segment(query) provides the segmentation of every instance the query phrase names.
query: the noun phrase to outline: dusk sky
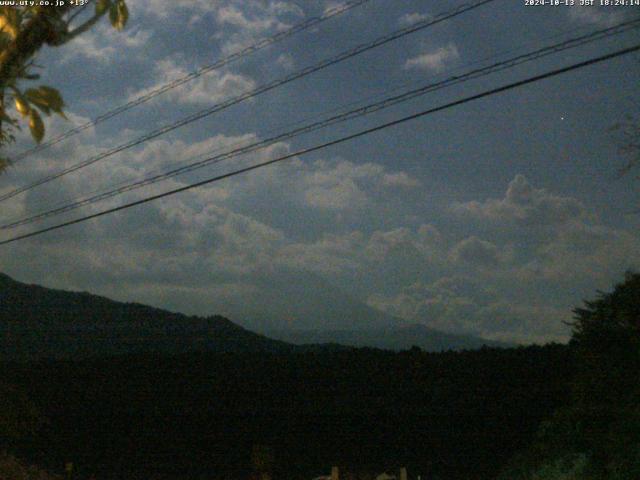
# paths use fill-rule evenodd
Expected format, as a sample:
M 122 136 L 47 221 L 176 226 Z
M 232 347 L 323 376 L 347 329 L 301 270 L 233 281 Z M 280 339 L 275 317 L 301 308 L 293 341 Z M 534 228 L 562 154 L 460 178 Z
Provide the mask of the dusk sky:
M 323 279 L 362 302 L 400 318 L 442 330 L 524 343 L 568 340 L 571 309 L 621 280 L 626 270 L 640 268 L 640 196 L 635 173 L 619 179 L 616 174 L 626 161 L 612 127 L 639 111 L 640 54 L 635 53 L 443 111 L 330 148 L 50 233 L 0 247 L 0 270 L 20 281 L 94 293 L 197 315 L 223 314 L 250 328 L 244 315 L 267 307 L 265 300 L 275 295 L 312 309 L 314 279 L 297 299 L 280 285 L 297 278 Z M 188 162 L 199 155 L 270 136 L 323 117 L 347 105 L 356 106 L 619 23 L 639 15 L 640 7 L 526 7 L 524 0 L 498 0 L 288 84 L 5 201 L 1 207 L 3 224 Z M 150 90 L 335 6 L 332 1 L 238 0 L 171 2 L 164 0 L 128 0 L 131 16 L 125 31 L 117 32 L 105 21 L 67 46 L 41 50 L 42 83 L 57 87 L 65 98 L 68 121 L 51 117 L 46 125 L 48 139 Z M 453 9 L 462 1 L 372 1 L 160 96 L 147 103 L 21 161 L 0 178 L 0 193 L 8 192 L 190 114 L 424 18 Z M 1 239 L 71 219 L 307 147 L 524 78 L 637 44 L 640 36 L 635 30 L 432 93 L 393 108 L 281 143 L 243 158 L 230 160 L 29 226 L 0 232 Z M 34 146 L 24 131 L 8 155 Z M 298 313 L 287 320 L 293 326 L 306 326 Z

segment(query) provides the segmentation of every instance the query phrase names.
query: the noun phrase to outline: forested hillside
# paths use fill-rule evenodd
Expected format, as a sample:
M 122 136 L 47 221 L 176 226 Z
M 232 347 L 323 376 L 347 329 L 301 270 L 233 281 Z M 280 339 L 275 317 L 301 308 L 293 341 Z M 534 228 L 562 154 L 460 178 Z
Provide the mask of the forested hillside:
M 0 358 L 28 360 L 38 358 L 76 358 L 140 352 L 170 353 L 196 351 L 289 351 L 293 348 L 283 342 L 272 340 L 244 329 L 222 316 L 200 317 L 188 316 L 139 304 L 117 302 L 92 294 L 49 289 L 36 285 L 29 285 L 18 282 L 0 273 Z
M 331 353 L 278 354 L 196 354 L 176 356 L 132 356 L 80 362 L 42 362 L 34 364 L 2 364 L 0 376 L 24 391 L 47 420 L 39 434 L 14 449 L 56 473 L 65 461 L 74 461 L 81 479 L 95 473 L 96 478 L 221 478 L 227 474 L 239 479 L 251 472 L 250 454 L 254 445 L 267 445 L 274 450 L 276 478 L 314 478 L 336 464 L 359 472 L 377 472 L 393 466 L 406 465 L 412 475 L 422 474 L 424 478 L 492 478 L 513 454 L 531 441 L 538 424 L 566 401 L 570 371 L 568 347 L 558 345 L 504 350 L 494 349 L 433 354 L 413 350 L 397 353 L 365 349 Z

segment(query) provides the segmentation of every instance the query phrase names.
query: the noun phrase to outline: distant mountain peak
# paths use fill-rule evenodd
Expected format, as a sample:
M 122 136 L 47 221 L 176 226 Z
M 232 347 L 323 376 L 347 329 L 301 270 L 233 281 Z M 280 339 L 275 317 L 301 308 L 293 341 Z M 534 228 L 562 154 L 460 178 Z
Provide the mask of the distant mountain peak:
M 472 349 L 499 344 L 476 337 L 444 333 L 421 324 L 411 324 L 374 309 L 334 287 L 319 277 L 295 276 L 295 288 L 287 290 L 286 278 L 271 284 L 281 297 L 269 297 L 253 299 L 261 306 L 254 318 L 235 315 L 249 330 L 220 315 L 201 317 L 181 314 L 138 303 L 125 303 L 89 293 L 59 290 L 21 283 L 0 272 L 0 358 L 30 359 L 44 357 L 71 358 L 147 352 L 180 353 L 199 351 L 222 352 L 290 352 L 295 350 L 316 351 L 326 345 L 327 351 L 335 349 L 337 344 L 350 347 L 370 347 L 404 351 L 414 345 L 429 351 Z M 317 310 L 307 319 L 308 305 L 295 304 L 305 292 L 312 298 Z M 291 325 L 277 313 L 286 307 L 302 320 Z M 249 331 L 259 326 L 260 334 Z

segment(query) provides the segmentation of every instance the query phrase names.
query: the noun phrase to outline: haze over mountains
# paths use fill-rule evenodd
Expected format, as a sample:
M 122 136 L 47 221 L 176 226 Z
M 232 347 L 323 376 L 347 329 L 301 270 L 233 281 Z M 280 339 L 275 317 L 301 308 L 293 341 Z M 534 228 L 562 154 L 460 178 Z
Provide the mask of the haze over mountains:
M 281 284 L 271 283 L 261 296 L 252 297 L 249 302 L 253 307 L 254 314 L 233 318 L 261 333 L 255 333 L 219 315 L 207 317 L 189 316 L 135 303 L 122 303 L 84 292 L 70 292 L 21 283 L 0 273 L 0 341 L 5 358 L 21 358 L 94 356 L 146 352 L 170 353 L 194 351 L 229 352 L 251 351 L 286 352 L 319 347 L 302 347 L 291 344 L 341 344 L 346 346 L 371 347 L 400 350 L 416 346 L 429 351 L 478 348 L 485 344 L 496 344 L 476 337 L 446 334 L 420 325 L 409 325 L 357 301 L 317 277 L 291 277 Z M 310 300 L 308 292 L 313 292 L 311 312 L 307 307 Z M 288 311 L 286 318 L 281 315 L 282 311 Z

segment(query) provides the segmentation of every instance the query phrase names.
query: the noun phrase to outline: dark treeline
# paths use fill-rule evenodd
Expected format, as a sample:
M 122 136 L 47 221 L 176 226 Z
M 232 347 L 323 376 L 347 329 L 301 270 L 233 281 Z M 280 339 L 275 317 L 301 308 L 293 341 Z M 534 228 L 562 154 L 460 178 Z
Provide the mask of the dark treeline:
M 411 477 L 420 474 L 425 478 L 495 478 L 504 464 L 532 441 L 539 424 L 567 401 L 571 371 L 570 352 L 566 345 L 437 353 L 425 353 L 416 349 L 398 353 L 369 349 L 298 353 L 238 353 L 192 354 L 179 356 L 141 355 L 79 361 L 48 361 L 0 364 L 0 377 L 26 394 L 45 420 L 36 434 L 12 443 L 11 451 L 56 473 L 67 460 L 75 462 L 77 478 L 117 479 L 123 478 L 242 478 L 251 474 L 251 450 L 256 445 L 268 445 L 275 456 L 273 471 L 275 478 L 308 478 L 328 472 L 332 464 L 360 472 L 378 472 L 391 467 L 407 465 Z
M 501 480 L 583 479 L 588 480 L 640 480 L 640 274 L 627 272 L 624 282 L 617 285 L 611 293 L 600 292 L 596 298 L 585 302 L 584 306 L 574 309 L 575 319 L 572 325 L 572 338 L 569 345 L 574 373 L 570 380 L 570 396 L 566 405 L 554 411 L 553 415 L 541 424 L 531 445 L 514 457 L 502 473 Z
M 406 466 L 413 480 L 419 474 L 425 479 L 584 480 L 638 480 L 640 471 L 640 274 L 629 273 L 611 293 L 602 293 L 575 310 L 570 345 L 426 353 L 417 348 L 399 352 L 318 345 L 307 349 L 278 349 L 264 337 L 250 336 L 236 327 L 220 338 L 236 339 L 240 350 L 212 353 L 150 353 L 26 361 L 6 360 L 0 362 L 0 479 L 41 480 L 40 469 L 31 474 L 14 473 L 29 463 L 56 474 L 67 461 L 75 464 L 72 479 L 232 479 L 255 478 L 258 463 L 276 478 L 310 479 L 338 465 L 346 472 L 369 474 Z M 246 340 L 266 350 L 246 351 Z M 222 318 L 208 334 L 224 331 Z M 3 455 L 3 449 L 17 457 Z

